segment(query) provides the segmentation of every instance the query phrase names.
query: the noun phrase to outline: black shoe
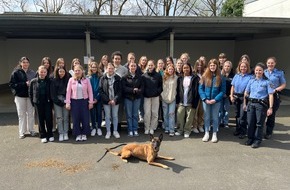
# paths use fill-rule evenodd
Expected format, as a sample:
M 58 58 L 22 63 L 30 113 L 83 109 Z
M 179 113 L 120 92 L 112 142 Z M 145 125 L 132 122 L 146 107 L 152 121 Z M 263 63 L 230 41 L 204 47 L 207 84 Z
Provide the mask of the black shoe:
M 256 141 L 250 146 L 253 148 L 258 148 L 260 145 L 261 144 L 257 141 Z
M 239 139 L 244 139 L 245 137 L 245 135 L 244 134 L 240 134 L 239 137 Z
M 233 135 L 236 136 L 240 135 L 240 132 L 236 131 L 234 131 Z
M 248 139 L 245 143 L 246 146 L 249 146 L 253 144 L 253 140 L 252 139 Z
M 267 134 L 263 137 L 266 139 L 271 139 L 272 135 L 271 134 L 267 135 Z
M 220 123 L 222 124 L 219 124 L 220 129 L 221 128 L 224 128 L 224 124 Z

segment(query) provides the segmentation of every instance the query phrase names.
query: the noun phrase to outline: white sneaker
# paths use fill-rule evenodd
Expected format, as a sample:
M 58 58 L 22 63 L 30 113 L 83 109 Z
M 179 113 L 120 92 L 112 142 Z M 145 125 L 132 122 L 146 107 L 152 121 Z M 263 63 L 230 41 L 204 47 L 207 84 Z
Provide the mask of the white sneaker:
M 199 130 L 197 128 L 193 128 L 192 131 L 197 134 L 199 133 Z
M 47 139 L 46 138 L 42 138 L 41 141 L 43 143 L 47 143 Z
M 68 134 L 66 132 L 63 136 L 63 138 L 65 141 L 69 140 Z
M 86 141 L 87 140 L 87 136 L 86 135 L 82 135 L 81 139 L 82 137 L 82 141 Z
M 189 134 L 186 134 L 185 132 L 184 137 L 185 138 L 189 138 Z
M 129 137 L 133 137 L 133 132 L 131 130 L 128 134 Z
M 113 131 L 113 133 L 114 137 L 118 139 L 119 137 L 120 139 L 120 136 L 118 132 L 119 131 Z
M 107 132 L 105 138 L 106 139 L 110 139 L 111 135 L 111 132 Z
M 83 136 L 79 135 L 76 137 L 76 141 L 82 141 L 82 137 Z
M 154 130 L 152 129 L 150 129 L 149 132 L 152 136 L 154 134 Z
M 92 129 L 91 134 L 91 136 L 95 136 L 96 132 L 96 129 Z
M 218 139 L 217 138 L 217 133 L 215 131 L 212 136 L 212 138 L 211 142 L 216 143 L 217 143 Z
M 99 127 L 97 130 L 97 134 L 98 136 L 102 136 L 102 131 Z
M 144 121 L 143 117 L 142 119 L 141 117 L 139 120 L 140 123 L 143 123 Z
M 105 126 L 106 122 L 104 121 L 102 121 L 101 126 Z
M 49 140 L 49 142 L 53 142 L 54 141 L 54 137 L 50 137 Z
M 177 136 L 180 136 L 182 134 L 178 132 L 175 132 L 176 137 Z
M 200 127 L 198 128 L 199 132 L 204 133 L 204 131 L 203 127 Z
M 144 134 L 147 134 L 145 135 L 149 134 L 149 130 L 145 130 Z
M 205 132 L 205 134 L 203 138 L 202 139 L 203 142 L 207 142 L 209 139 L 209 132 Z
M 134 136 L 139 136 L 138 131 L 134 131 Z
M 59 140 L 61 143 L 64 139 L 64 135 L 63 134 L 59 134 Z

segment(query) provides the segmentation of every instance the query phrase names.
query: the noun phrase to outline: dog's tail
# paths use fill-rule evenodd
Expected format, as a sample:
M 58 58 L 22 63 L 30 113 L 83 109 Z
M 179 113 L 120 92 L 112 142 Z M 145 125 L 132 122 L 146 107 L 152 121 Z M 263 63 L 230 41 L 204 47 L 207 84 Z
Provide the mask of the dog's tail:
M 120 145 L 110 148 L 106 148 L 105 147 L 106 151 L 102 157 L 98 160 L 96 161 L 98 162 L 102 160 L 106 155 L 109 151 L 117 148 L 121 146 L 128 145 L 126 144 L 120 144 Z

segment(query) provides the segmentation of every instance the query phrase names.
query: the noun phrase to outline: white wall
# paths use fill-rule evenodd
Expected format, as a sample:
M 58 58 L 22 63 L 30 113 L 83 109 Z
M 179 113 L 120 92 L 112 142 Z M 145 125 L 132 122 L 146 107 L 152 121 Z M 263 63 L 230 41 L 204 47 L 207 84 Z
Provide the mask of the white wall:
M 244 12 L 243 16 L 246 17 L 277 17 L 290 18 L 290 10 L 289 12 L 290 6 L 290 0 L 258 0 L 247 4 L 245 4 Z

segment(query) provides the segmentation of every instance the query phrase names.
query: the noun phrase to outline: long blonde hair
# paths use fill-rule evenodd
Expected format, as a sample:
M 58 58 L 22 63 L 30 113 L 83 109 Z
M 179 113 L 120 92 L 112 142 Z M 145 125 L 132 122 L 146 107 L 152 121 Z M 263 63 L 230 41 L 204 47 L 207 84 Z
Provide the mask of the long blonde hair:
M 92 76 L 93 72 L 92 71 L 92 67 L 93 65 L 97 68 L 96 73 L 96 74 L 99 78 L 102 74 L 102 72 L 100 68 L 99 69 L 99 64 L 94 60 L 92 60 L 89 65 L 88 76 Z

